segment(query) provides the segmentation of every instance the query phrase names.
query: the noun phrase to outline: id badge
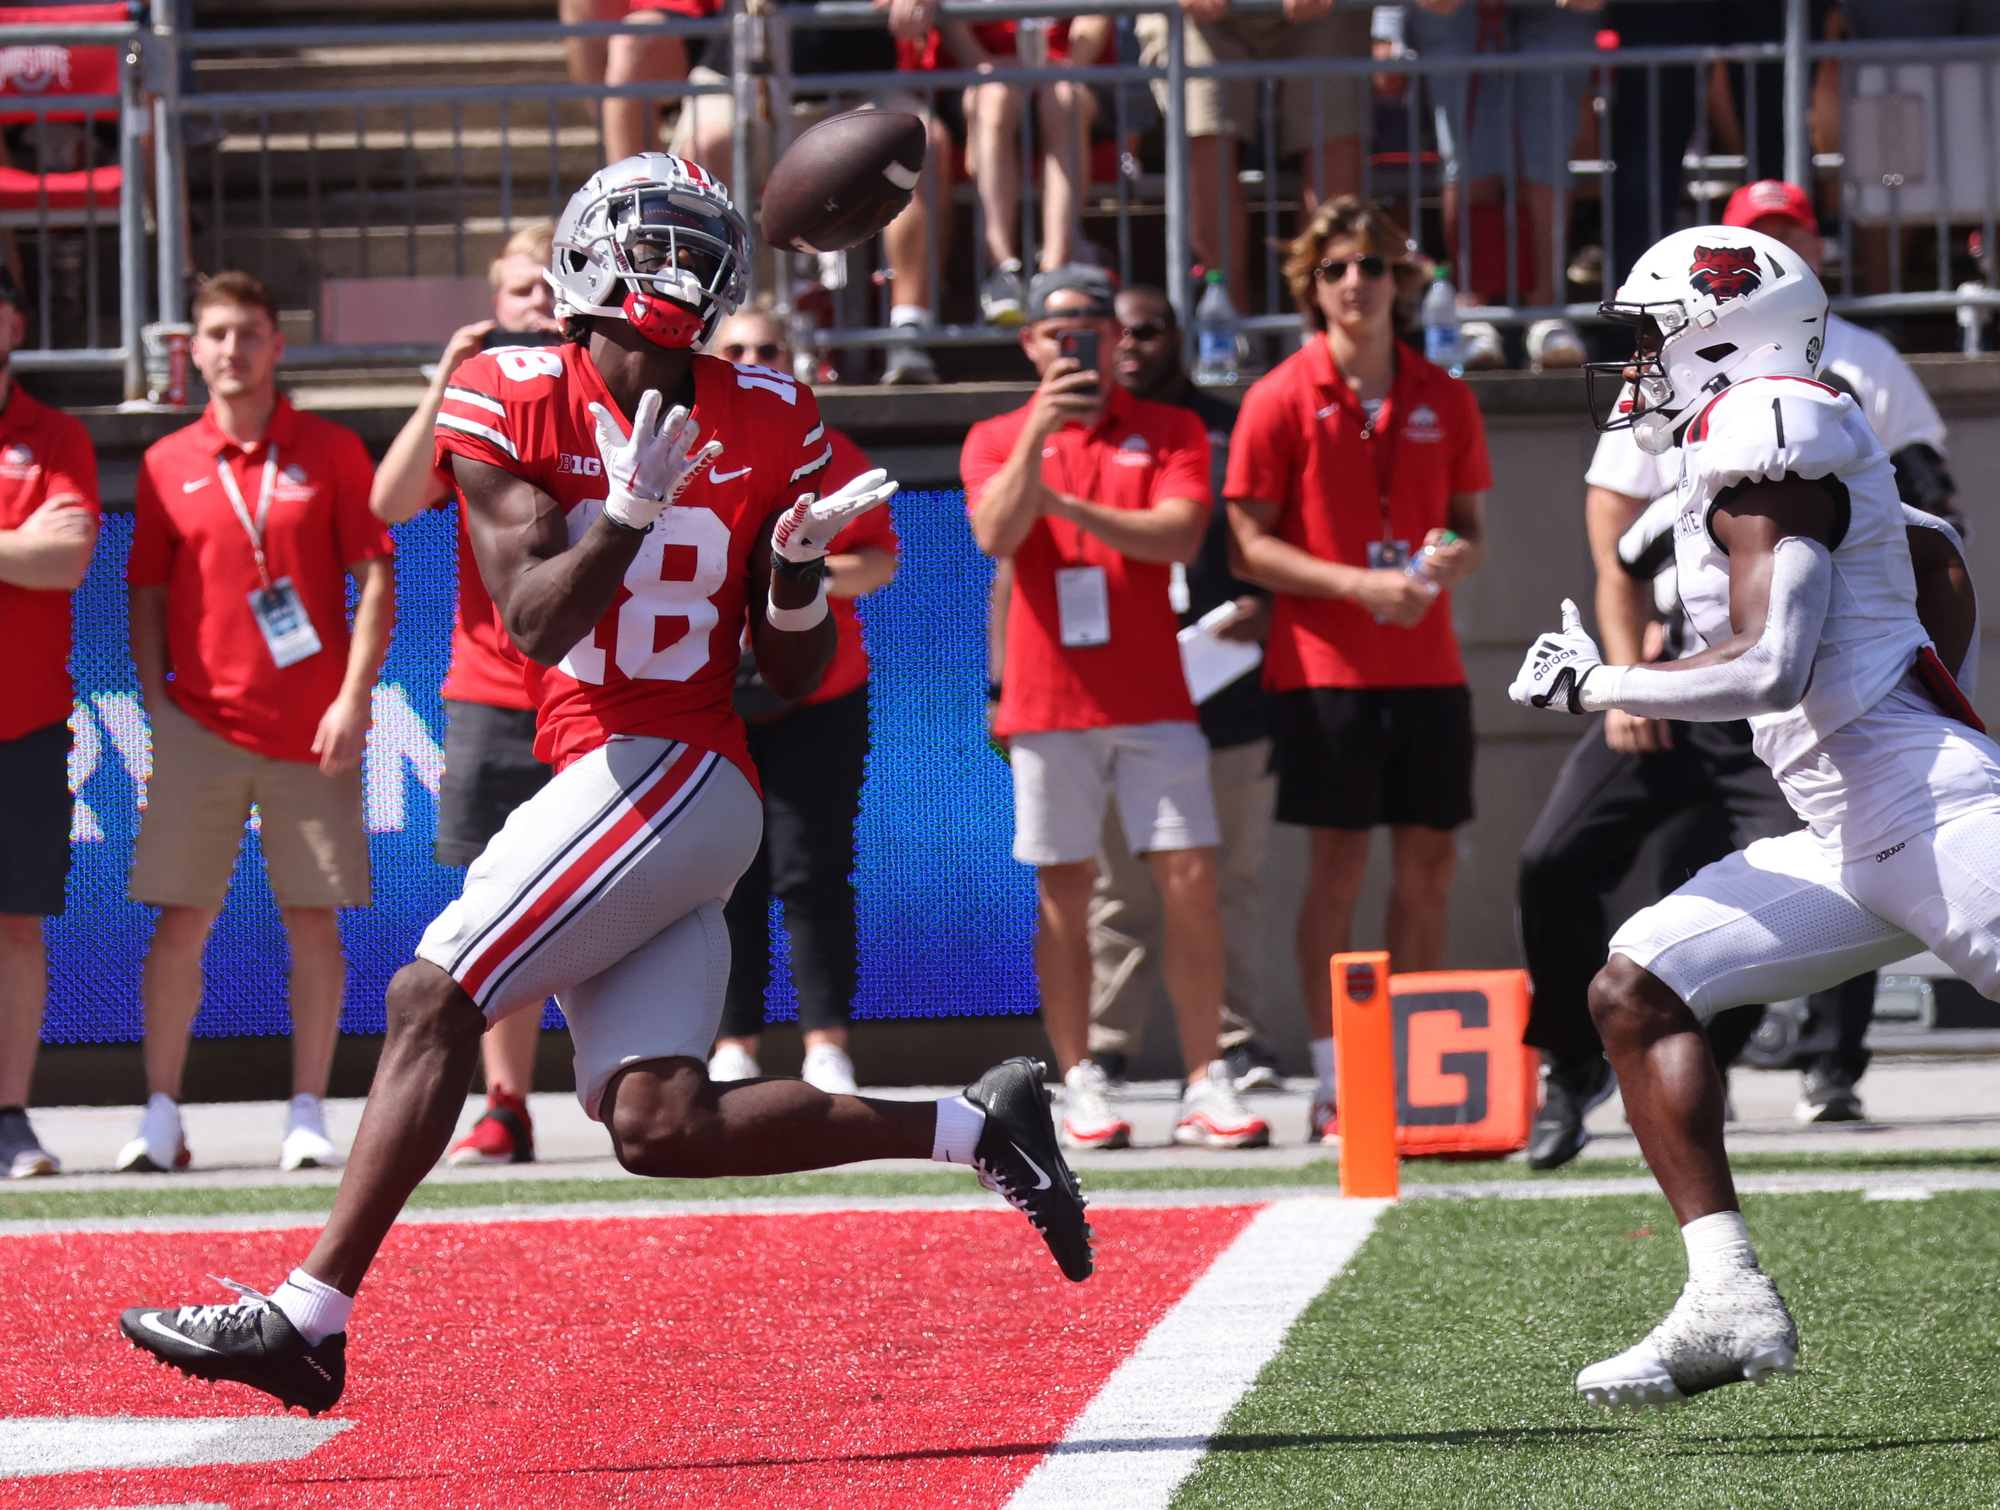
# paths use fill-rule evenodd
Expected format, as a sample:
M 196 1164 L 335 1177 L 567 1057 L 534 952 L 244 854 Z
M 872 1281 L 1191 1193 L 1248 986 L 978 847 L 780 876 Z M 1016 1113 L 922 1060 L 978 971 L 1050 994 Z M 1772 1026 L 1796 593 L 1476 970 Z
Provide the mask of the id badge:
M 269 589 L 254 590 L 246 596 L 277 667 L 284 668 L 320 652 L 322 645 L 291 579 L 286 577 L 276 580 Z
M 1405 540 L 1371 540 L 1367 546 L 1367 561 L 1370 569 L 1402 569 L 1409 564 L 1411 554 L 1409 542 Z
M 1055 574 L 1058 598 L 1060 641 L 1066 649 L 1106 645 L 1110 638 L 1107 578 L 1103 567 L 1091 565 L 1057 569 Z

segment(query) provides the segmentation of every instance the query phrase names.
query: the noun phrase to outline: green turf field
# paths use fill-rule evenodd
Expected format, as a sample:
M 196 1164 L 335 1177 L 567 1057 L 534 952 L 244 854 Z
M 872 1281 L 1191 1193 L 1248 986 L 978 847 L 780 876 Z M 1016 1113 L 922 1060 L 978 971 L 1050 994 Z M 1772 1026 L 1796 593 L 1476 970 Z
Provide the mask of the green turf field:
M 1667 1205 L 1658 1196 L 1414 1202 L 1389 1210 L 1352 1265 L 1306 1312 L 1256 1386 L 1233 1411 L 1175 1505 L 1226 1510 L 1329 1505 L 1379 1507 L 1783 1507 L 1951 1510 L 2000 1504 L 2000 1192 L 1940 1193 L 1925 1201 L 1865 1201 L 1860 1194 L 1748 1196 L 1750 1234 L 1795 1312 L 1803 1339 L 1799 1376 L 1760 1389 L 1732 1386 L 1672 1411 L 1612 1414 L 1585 1406 L 1570 1387 L 1577 1368 L 1636 1342 L 1669 1308 L 1685 1276 L 1683 1253 Z

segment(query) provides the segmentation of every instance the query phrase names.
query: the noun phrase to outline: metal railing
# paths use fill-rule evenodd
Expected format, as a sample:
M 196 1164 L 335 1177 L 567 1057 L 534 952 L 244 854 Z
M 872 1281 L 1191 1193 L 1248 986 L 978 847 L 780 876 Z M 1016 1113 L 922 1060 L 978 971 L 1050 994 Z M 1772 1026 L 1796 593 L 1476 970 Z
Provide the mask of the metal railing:
M 932 310 L 955 267 L 954 306 L 965 309 L 1003 243 L 1032 268 L 1043 237 L 1034 97 L 1056 86 L 1092 85 L 1104 148 L 1081 147 L 1073 230 L 1126 278 L 1160 278 L 1192 331 L 1196 245 L 1235 291 L 1241 331 L 1285 335 L 1298 327 L 1279 251 L 1328 168 L 1323 138 L 1337 90 L 1362 94 L 1360 187 L 1405 222 L 1413 249 L 1452 264 L 1467 298 L 1461 317 L 1515 327 L 1550 318 L 1590 321 L 1601 289 L 1577 254 L 1594 245 L 1606 281 L 1676 220 L 1711 219 L 1736 183 L 1781 172 L 1839 214 L 1827 274 L 1836 309 L 1864 316 L 1957 314 L 1975 328 L 1994 307 L 2000 39 L 1819 43 L 1808 37 L 1806 0 L 1787 0 L 1783 38 L 1727 45 L 1410 54 L 1197 65 L 1189 60 L 1178 8 L 1155 0 L 1097 0 L 1087 11 L 1113 20 L 1120 55 L 1099 64 L 792 76 L 791 37 L 799 28 L 882 28 L 886 16 L 862 0 L 741 9 L 730 16 L 662 24 L 444 24 L 177 31 L 168 5 L 153 26 L 10 27 L 9 44 L 121 46 L 119 94 L 9 99 L 45 138 L 51 114 L 114 111 L 125 187 L 116 204 L 9 216 L 37 257 L 38 342 L 16 356 L 21 365 L 121 367 L 128 398 L 140 391 L 140 325 L 183 318 L 189 269 L 248 266 L 314 314 L 292 343 L 294 361 L 408 359 L 431 343 L 329 344 L 319 328 L 319 290 L 330 278 L 477 274 L 509 230 L 554 212 L 603 157 L 593 111 L 609 99 L 645 99 L 699 112 L 702 100 L 727 96 L 735 112 L 725 173 L 753 225 L 759 178 L 794 133 L 795 110 L 910 100 L 943 117 L 960 91 L 999 83 L 1017 91 L 1020 192 L 1009 227 L 989 227 L 987 195 L 925 175 L 927 236 L 920 263 Z M 882 243 L 833 258 L 766 257 L 755 274 L 804 342 L 831 353 L 909 344 L 940 348 L 1009 344 L 1013 333 L 979 321 L 892 326 L 890 256 Z M 730 42 L 726 81 L 652 80 L 630 83 L 382 81 L 382 67 L 426 47 L 464 57 L 536 43 L 552 65 L 557 44 L 624 34 Z M 1252 86 L 1256 120 L 1239 149 L 1234 182 L 1214 174 L 1215 205 L 1195 200 L 1188 85 Z M 349 62 L 343 80 L 321 88 L 303 66 L 274 87 L 191 88 L 243 58 L 323 60 L 331 49 Z M 943 0 L 939 22 L 1070 20 L 1082 7 L 1045 0 Z M 1577 122 L 1558 116 L 1547 163 L 1490 148 L 1532 109 L 1581 96 Z M 80 228 L 84 300 L 58 337 L 50 268 Z M 104 340 L 99 231 L 118 228 L 117 345 Z M 1280 154 L 1285 87 L 1304 85 L 1312 142 L 1291 161 Z M 1812 146 L 1814 84 L 1837 101 L 1838 142 Z M 1164 15 L 1162 56 L 1139 60 L 1138 21 Z M 1709 104 L 1733 99 L 1739 140 L 1721 141 Z M 943 234 L 969 217 L 971 256 L 948 259 Z M 1231 11 L 1278 15 L 1280 0 L 1233 0 Z M 1480 103 L 1469 143 L 1467 98 Z

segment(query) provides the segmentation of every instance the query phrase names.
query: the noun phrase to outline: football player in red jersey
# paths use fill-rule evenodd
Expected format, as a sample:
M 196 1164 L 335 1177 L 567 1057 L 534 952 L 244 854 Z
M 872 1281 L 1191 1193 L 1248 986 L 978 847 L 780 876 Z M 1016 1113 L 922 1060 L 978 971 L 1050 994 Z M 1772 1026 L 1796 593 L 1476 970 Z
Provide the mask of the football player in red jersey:
M 630 1171 L 664 1177 L 774 1174 L 876 1158 L 925 1156 L 966 1165 L 1029 1217 L 1070 1279 L 1086 1279 L 1093 1262 L 1080 1194 L 1057 1145 L 1039 1064 L 1021 1057 L 991 1069 L 961 1095 L 926 1104 L 827 1094 L 796 1080 L 711 1083 L 705 1069 L 730 965 L 721 903 L 758 848 L 762 813 L 743 728 L 730 704 L 745 621 L 765 681 L 784 698 L 810 693 L 835 648 L 824 583 L 826 546 L 847 523 L 895 491 L 883 472 L 867 472 L 823 499 L 809 489 L 831 455 L 811 392 L 776 373 L 741 368 L 691 350 L 741 298 L 748 234 L 724 187 L 691 162 L 644 153 L 604 168 L 573 197 L 558 224 L 550 272 L 569 345 L 494 350 L 461 366 L 439 412 L 437 456 L 460 492 L 480 573 L 539 705 L 536 751 L 558 774 L 511 816 L 387 991 L 388 1038 L 332 1216 L 303 1264 L 269 1297 L 240 1285 L 237 1304 L 127 1310 L 120 1326 L 135 1344 L 196 1377 L 235 1379 L 314 1412 L 332 1406 L 343 1388 L 345 1325 L 354 1295 L 407 1197 L 445 1150 L 490 1022 L 556 995 L 575 1042 L 578 1095 Z

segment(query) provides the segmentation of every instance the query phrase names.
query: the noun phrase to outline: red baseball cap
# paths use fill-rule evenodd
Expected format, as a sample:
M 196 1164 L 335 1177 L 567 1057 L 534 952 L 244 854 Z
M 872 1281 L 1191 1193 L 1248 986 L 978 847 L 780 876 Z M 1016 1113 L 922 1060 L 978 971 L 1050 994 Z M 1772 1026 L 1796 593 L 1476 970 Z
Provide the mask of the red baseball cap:
M 1722 220 L 1723 225 L 1746 228 L 1762 217 L 1775 214 L 1790 218 L 1814 234 L 1818 233 L 1817 221 L 1810 196 L 1801 187 L 1779 180 L 1763 180 L 1740 187 L 1728 201 Z

